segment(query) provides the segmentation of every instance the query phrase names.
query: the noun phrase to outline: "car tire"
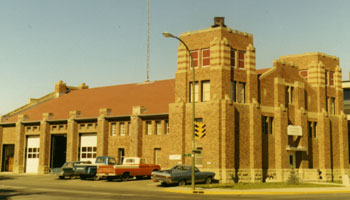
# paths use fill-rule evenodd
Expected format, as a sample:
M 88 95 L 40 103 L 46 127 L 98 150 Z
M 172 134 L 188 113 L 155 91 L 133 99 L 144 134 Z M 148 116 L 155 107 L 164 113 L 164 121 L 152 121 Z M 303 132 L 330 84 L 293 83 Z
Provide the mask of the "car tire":
M 166 186 L 169 185 L 165 182 L 162 182 L 161 184 L 162 186 Z
M 136 179 L 139 180 L 143 180 L 144 178 L 144 176 L 136 176 Z
M 129 173 L 124 173 L 121 177 L 121 181 L 127 181 L 129 177 Z
M 212 177 L 207 177 L 205 180 L 205 184 L 211 184 L 212 182 Z
M 65 176 L 59 176 L 59 179 L 65 179 Z
M 112 180 L 113 182 L 114 178 L 109 176 L 105 179 L 107 179 L 107 181 L 111 182 Z
M 81 181 L 82 180 L 86 180 L 87 177 L 85 176 L 80 176 Z
M 180 186 L 185 186 L 186 185 L 186 181 L 187 180 L 183 179 L 179 181 L 178 184 Z

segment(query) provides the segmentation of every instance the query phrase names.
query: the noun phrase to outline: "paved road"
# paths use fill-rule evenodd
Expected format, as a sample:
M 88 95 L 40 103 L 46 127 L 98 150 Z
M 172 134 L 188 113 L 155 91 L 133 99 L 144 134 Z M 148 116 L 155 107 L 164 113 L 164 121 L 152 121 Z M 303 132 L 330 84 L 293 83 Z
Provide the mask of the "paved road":
M 337 199 L 350 199 L 350 194 L 308 195 L 301 196 L 281 195 L 265 196 L 267 195 L 243 195 L 245 196 L 221 195 L 184 194 L 164 192 L 162 187 L 157 183 L 154 183 L 149 180 L 121 182 L 93 181 L 82 181 L 78 179 L 70 180 L 58 180 L 55 176 L 49 175 L 36 175 L 14 174 L 6 174 L 0 173 L 0 199 L 29 200 L 55 200 L 70 199 L 74 200 L 101 199 L 107 200 L 111 199 L 140 200 L 152 200 L 156 199 L 177 200 L 181 199 L 198 200 L 232 200 L 239 199 L 250 200 L 261 199 L 265 200 L 270 199 L 276 200 L 313 199 L 322 200 Z

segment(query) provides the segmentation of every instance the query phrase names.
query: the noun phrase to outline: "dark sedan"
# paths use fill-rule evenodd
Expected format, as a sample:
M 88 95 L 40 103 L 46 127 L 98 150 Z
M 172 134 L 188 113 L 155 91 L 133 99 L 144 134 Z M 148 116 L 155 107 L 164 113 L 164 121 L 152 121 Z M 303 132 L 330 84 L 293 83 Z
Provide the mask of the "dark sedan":
M 67 162 L 60 168 L 52 168 L 50 173 L 58 175 L 59 178 L 62 179 L 67 178 L 65 177 L 71 178 L 77 175 L 76 172 L 76 165 L 79 164 L 91 164 L 91 162 L 89 161 L 75 161 L 71 162 Z
M 161 185 L 173 184 L 184 185 L 187 183 L 191 183 L 192 168 L 191 166 L 183 165 L 177 165 L 175 166 L 169 170 L 165 170 L 152 172 L 152 180 L 157 182 L 158 181 L 159 181 L 163 184 Z M 195 182 L 203 182 L 207 184 L 211 183 L 216 173 L 212 172 L 202 172 L 197 168 L 195 168 Z

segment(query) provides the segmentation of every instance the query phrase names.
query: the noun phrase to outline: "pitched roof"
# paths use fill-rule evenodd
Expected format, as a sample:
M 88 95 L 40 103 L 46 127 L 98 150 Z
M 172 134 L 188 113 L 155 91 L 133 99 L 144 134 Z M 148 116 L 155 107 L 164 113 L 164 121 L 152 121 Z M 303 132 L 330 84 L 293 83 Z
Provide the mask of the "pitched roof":
M 142 114 L 159 114 L 168 113 L 169 104 L 174 102 L 175 86 L 175 79 L 170 79 L 168 80 L 164 80 L 138 84 L 138 83 L 94 88 L 78 90 L 74 90 L 67 94 L 56 99 L 51 100 L 28 110 L 18 113 L 19 114 L 27 115 L 29 117 L 28 121 L 41 121 L 43 113 L 53 113 L 53 120 L 69 118 L 69 111 L 80 111 L 81 113 L 80 118 L 91 118 L 98 117 L 100 108 L 112 108 L 110 116 L 119 116 L 132 115 L 132 106 L 144 106 L 147 110 Z M 4 123 L 15 122 L 17 121 L 17 115 L 15 115 L 4 121 Z
M 265 68 L 263 69 L 257 69 L 256 71 L 258 75 L 260 75 L 266 72 L 272 68 Z

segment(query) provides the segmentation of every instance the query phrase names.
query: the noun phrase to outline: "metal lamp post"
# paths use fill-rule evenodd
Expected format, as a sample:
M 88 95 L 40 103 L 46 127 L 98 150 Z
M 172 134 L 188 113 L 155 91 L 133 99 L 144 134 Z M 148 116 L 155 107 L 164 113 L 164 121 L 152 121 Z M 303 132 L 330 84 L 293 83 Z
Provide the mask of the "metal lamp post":
M 191 177 L 192 190 L 195 190 L 195 148 L 195 69 L 194 65 L 193 58 L 189 49 L 185 42 L 180 39 L 179 37 L 175 36 L 170 33 L 166 32 L 164 32 L 163 35 L 164 37 L 169 38 L 169 37 L 174 38 L 178 40 L 184 45 L 186 49 L 189 54 L 191 62 L 193 76 L 192 87 L 192 129 L 193 127 L 192 136 L 192 168 Z

